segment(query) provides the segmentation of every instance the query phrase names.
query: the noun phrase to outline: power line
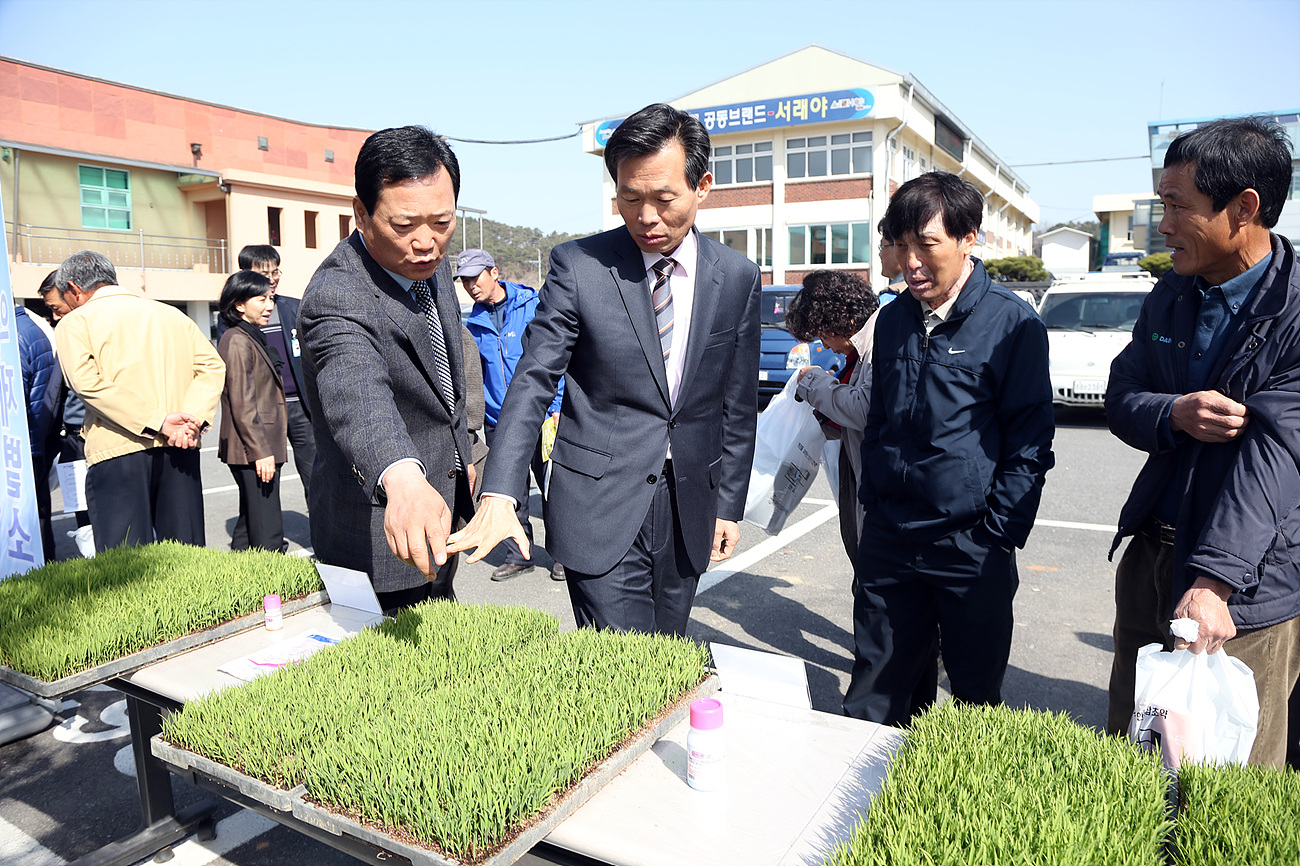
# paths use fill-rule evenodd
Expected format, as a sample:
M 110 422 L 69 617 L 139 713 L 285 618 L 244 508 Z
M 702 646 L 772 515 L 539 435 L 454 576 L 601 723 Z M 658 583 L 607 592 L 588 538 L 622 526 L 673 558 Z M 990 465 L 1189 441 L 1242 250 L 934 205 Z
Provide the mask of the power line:
M 449 136 L 442 136 L 448 140 L 463 143 L 471 143 L 489 145 L 518 145 L 553 142 L 572 138 L 581 134 L 581 128 L 569 134 L 554 137 L 526 140 L 480 140 L 460 138 Z
M 1008 167 L 1015 168 L 1049 166 L 1116 161 L 1138 160 L 1139 159 L 1145 160 L 1150 159 L 1150 154 L 1146 154 L 1138 156 L 1072 160 L 1055 162 L 1048 162 L 1028 164 L 1021 164 L 1011 165 Z

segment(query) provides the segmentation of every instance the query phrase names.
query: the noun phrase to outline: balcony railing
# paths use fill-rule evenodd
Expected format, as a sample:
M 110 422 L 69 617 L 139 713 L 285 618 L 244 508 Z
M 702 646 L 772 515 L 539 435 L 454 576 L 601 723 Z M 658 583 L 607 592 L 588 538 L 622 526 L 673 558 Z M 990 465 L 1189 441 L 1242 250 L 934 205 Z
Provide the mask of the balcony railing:
M 6 222 L 5 231 L 11 259 L 33 264 L 56 266 L 73 253 L 82 250 L 91 250 L 104 254 L 117 267 L 149 270 L 200 271 L 228 274 L 229 256 L 226 240 L 146 234 L 142 231 L 132 232 L 61 228 Z

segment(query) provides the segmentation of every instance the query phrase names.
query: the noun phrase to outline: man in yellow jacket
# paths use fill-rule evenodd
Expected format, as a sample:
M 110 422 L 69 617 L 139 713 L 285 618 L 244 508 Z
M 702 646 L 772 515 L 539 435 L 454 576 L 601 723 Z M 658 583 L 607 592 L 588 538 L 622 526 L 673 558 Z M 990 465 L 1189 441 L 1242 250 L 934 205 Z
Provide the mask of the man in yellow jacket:
M 224 363 L 193 321 L 178 309 L 143 297 L 140 292 L 118 286 L 114 265 L 100 253 L 80 251 L 60 264 L 55 286 L 71 312 L 63 318 L 55 336 L 64 379 L 86 404 L 84 431 L 87 466 L 87 497 L 97 553 L 121 545 L 170 539 L 201 546 L 205 544 L 203 500 L 198 451 L 201 433 L 212 423 L 224 383 Z

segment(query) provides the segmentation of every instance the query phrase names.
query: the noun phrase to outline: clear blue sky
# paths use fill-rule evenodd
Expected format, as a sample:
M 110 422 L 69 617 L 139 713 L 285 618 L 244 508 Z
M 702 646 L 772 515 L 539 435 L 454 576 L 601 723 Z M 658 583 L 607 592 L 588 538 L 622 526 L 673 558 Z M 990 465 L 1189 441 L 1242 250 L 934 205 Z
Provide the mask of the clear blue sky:
M 529 139 L 569 134 L 584 120 L 625 114 L 651 102 L 670 100 L 813 43 L 916 77 L 1008 164 L 1145 155 L 1147 121 L 1300 108 L 1300 0 L 1125 0 L 898 0 L 894 2 L 819 0 L 668 0 L 634 3 L 617 0 L 357 0 L 0 0 L 0 55 L 300 121 L 370 128 L 420 122 L 458 139 Z M 541 146 L 456 145 L 463 175 L 461 204 L 488 210 L 491 219 L 554 231 L 593 231 L 601 225 L 600 164 L 573 139 Z M 1149 163 L 1129 161 L 1016 169 L 1042 208 L 1042 223 L 1090 217 L 1093 194 L 1149 189 Z

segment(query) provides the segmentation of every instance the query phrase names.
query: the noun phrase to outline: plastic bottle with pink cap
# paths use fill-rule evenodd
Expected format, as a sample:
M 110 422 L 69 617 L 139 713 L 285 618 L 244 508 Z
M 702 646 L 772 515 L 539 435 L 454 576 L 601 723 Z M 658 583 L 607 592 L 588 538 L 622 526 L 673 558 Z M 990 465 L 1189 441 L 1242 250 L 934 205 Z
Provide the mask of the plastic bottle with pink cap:
M 693 700 L 690 709 L 690 730 L 687 737 L 687 749 L 688 755 L 687 778 L 688 784 L 697 790 L 706 791 L 716 790 L 725 784 L 726 776 L 725 753 L 725 740 L 723 728 L 723 706 L 719 700 L 712 698 Z

